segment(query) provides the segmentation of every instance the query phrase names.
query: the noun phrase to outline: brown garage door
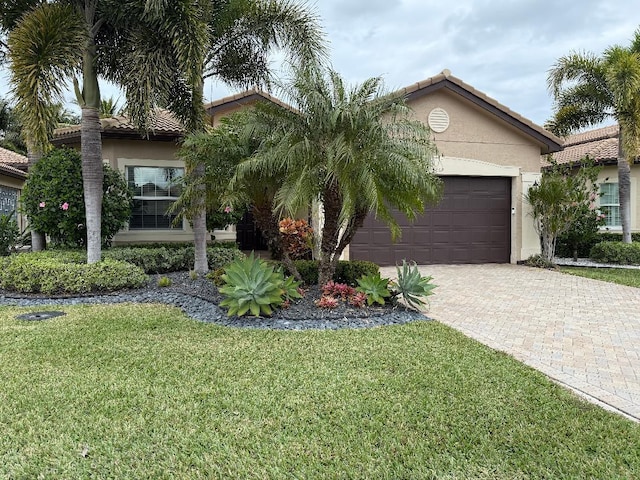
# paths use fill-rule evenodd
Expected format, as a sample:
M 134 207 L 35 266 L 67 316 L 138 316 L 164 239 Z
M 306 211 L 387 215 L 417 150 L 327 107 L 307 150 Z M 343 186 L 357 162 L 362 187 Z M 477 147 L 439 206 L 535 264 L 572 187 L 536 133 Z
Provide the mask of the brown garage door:
M 402 238 L 393 244 L 388 227 L 371 216 L 367 218 L 363 227 L 359 230 L 350 246 L 350 259 L 370 260 L 382 265 L 395 265 L 404 259 L 415 261 L 420 264 L 502 263 L 508 263 L 510 259 L 511 229 L 511 178 L 495 177 L 442 177 L 444 181 L 444 194 L 439 206 L 428 208 L 425 214 L 418 217 L 414 223 L 409 223 L 401 213 L 396 217 L 402 229 Z

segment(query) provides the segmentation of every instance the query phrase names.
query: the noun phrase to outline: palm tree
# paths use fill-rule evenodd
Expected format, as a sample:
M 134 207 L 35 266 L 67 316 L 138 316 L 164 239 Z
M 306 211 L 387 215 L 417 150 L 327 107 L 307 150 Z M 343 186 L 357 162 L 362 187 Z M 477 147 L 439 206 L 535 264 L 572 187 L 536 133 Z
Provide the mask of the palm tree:
M 611 117 L 619 123 L 620 137 L 618 159 L 618 181 L 620 209 L 624 242 L 631 243 L 631 224 L 630 165 L 640 154 L 640 29 L 635 32 L 633 41 L 629 47 L 614 46 L 609 48 L 600 56 L 590 53 L 574 53 L 560 58 L 549 71 L 548 84 L 555 101 L 555 114 L 550 126 L 556 133 L 564 135 L 588 126 L 594 126 Z
M 285 53 L 291 62 L 298 64 L 321 61 L 326 55 L 324 39 L 318 17 L 304 5 L 288 0 L 228 0 L 217 2 L 208 21 L 210 34 L 207 53 L 203 67 L 203 80 L 214 76 L 228 84 L 241 88 L 253 86 L 269 87 L 272 77 L 268 61 L 269 54 L 277 49 Z M 205 192 L 207 182 L 201 181 L 205 176 L 205 166 L 200 163 L 189 163 L 193 171 L 189 176 L 201 192 L 192 198 L 193 204 L 188 208 L 194 232 L 195 252 L 194 269 L 199 272 L 207 272 L 206 240 L 207 230 Z M 201 129 L 195 129 L 189 133 L 196 133 Z
M 347 88 L 339 75 L 333 71 L 325 72 L 321 67 L 312 66 L 294 70 L 293 84 L 283 87 L 284 98 L 295 110 L 284 108 L 274 104 L 260 104 L 249 119 L 249 135 L 262 141 L 255 155 L 239 165 L 232 187 L 252 175 L 281 179 L 273 203 L 278 215 L 294 215 L 319 200 L 322 204 L 323 218 L 319 250 L 320 260 L 319 283 L 323 284 L 332 278 L 340 256 L 370 212 L 388 223 L 395 239 L 401 232 L 393 214 L 392 207 L 399 210 L 412 220 L 428 204 L 436 203 L 441 193 L 441 182 L 433 172 L 433 159 L 436 153 L 429 129 L 421 122 L 414 120 L 402 94 L 385 94 L 380 78 L 373 78 L 354 88 Z
M 98 81 L 99 75 L 122 87 L 125 92 L 129 115 L 141 130 L 148 129 L 152 110 L 159 106 L 171 109 L 183 122 L 189 133 L 204 129 L 203 84 L 205 76 L 215 75 L 222 80 L 239 86 L 269 81 L 265 55 L 276 46 L 282 46 L 297 58 L 306 58 L 307 54 L 323 52 L 322 37 L 314 16 L 292 2 L 271 0 L 178 0 L 170 2 L 158 0 L 134 0 L 127 2 L 112 0 L 62 0 L 47 2 L 32 0 L 34 7 L 20 20 L 10 34 L 12 80 L 28 136 L 39 149 L 46 150 L 51 115 L 45 107 L 60 98 L 65 80 L 73 80 L 78 103 L 82 109 L 82 131 L 81 136 L 88 238 L 87 244 L 88 262 L 100 259 L 101 154 L 99 111 L 101 102 Z M 193 218 L 196 241 L 196 270 L 206 270 L 206 218 L 203 210 Z M 81 89 L 75 74 L 82 75 Z
M 149 124 L 150 113 L 157 105 L 169 106 L 189 128 L 202 123 L 202 94 L 193 87 L 201 81 L 208 26 L 202 20 L 209 2 L 194 0 L 168 2 L 145 0 L 122 2 L 111 0 L 61 0 L 54 2 L 32 2 L 34 7 L 23 15 L 9 34 L 11 73 L 18 109 L 21 113 L 27 138 L 36 151 L 47 150 L 52 116 L 50 105 L 61 99 L 66 81 L 73 80 L 77 101 L 82 110 L 81 133 L 81 146 L 87 226 L 87 256 L 89 264 L 101 259 L 102 156 L 99 111 L 101 102 L 98 81 L 99 75 L 122 86 L 126 94 L 132 118 L 142 130 Z

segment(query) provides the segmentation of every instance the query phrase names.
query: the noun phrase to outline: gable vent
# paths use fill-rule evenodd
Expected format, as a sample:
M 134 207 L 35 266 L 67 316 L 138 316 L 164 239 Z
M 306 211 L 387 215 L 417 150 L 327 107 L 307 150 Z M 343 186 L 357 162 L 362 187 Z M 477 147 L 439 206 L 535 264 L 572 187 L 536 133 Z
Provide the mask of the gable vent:
M 440 108 L 435 108 L 429 113 L 428 120 L 428 124 L 432 131 L 437 133 L 441 133 L 445 131 L 448 127 L 450 122 L 448 113 L 444 109 Z

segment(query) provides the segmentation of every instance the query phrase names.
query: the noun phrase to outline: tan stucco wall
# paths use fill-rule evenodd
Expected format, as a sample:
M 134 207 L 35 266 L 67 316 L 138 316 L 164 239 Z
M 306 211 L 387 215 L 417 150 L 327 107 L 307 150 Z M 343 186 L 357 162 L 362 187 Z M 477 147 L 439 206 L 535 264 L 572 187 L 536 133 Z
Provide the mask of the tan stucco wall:
M 436 165 L 436 172 L 441 175 L 491 176 L 512 178 L 512 186 L 511 263 L 521 261 L 540 251 L 540 242 L 534 228 L 533 218 L 530 214 L 530 208 L 524 197 L 529 188 L 540 175 L 540 159 L 541 145 L 508 123 L 457 94 L 443 89 L 413 100 L 409 103 L 414 112 L 414 117 L 427 124 L 430 112 L 435 108 L 440 108 L 446 111 L 449 117 L 449 126 L 443 133 L 433 133 L 435 142 L 441 156 Z
M 443 133 L 433 133 L 439 152 L 445 156 L 475 159 L 499 165 L 518 167 L 527 172 L 540 172 L 540 144 L 535 143 L 533 139 L 494 115 L 453 92 L 443 89 L 409 102 L 416 118 L 426 123 L 431 110 L 438 107 L 443 109 L 449 114 L 450 126 Z
M 640 183 L 640 165 L 634 165 L 631 169 L 631 230 L 635 232 L 640 231 L 640 199 L 638 196 L 640 192 L 638 190 Z M 618 183 L 618 178 L 617 165 L 603 167 L 598 176 L 597 184 L 604 183 Z M 621 232 L 621 229 L 609 228 L 610 231 L 617 231 Z

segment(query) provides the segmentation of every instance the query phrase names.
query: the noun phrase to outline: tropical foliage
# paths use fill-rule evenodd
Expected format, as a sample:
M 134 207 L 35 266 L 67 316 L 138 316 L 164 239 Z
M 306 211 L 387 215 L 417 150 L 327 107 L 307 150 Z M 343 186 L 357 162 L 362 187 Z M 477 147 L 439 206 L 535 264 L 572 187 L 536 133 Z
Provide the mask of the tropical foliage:
M 574 170 L 572 165 L 560 165 L 553 163 L 544 171 L 539 184 L 534 184 L 529 190 L 525 198 L 531 206 L 536 229 L 540 236 L 542 245 L 542 256 L 546 261 L 551 262 L 554 256 L 558 236 L 568 231 L 571 227 L 578 228 L 580 223 L 584 221 L 585 215 L 601 219 L 600 213 L 595 210 L 595 201 L 598 191 L 597 178 L 599 169 L 585 164 L 579 165 Z
M 616 120 L 620 128 L 620 145 L 618 157 L 618 182 L 620 201 L 620 208 L 624 242 L 631 243 L 630 216 L 630 165 L 640 154 L 640 29 L 638 29 L 629 47 L 615 46 L 609 48 L 600 56 L 588 52 L 582 53 L 572 53 L 559 59 L 549 72 L 548 84 L 555 101 L 555 115 L 549 126 L 556 133 L 564 135 L 588 126 L 594 126 L 609 118 Z
M 39 231 L 48 234 L 52 242 L 57 245 L 77 247 L 87 245 L 87 233 L 80 154 L 74 149 L 56 149 L 48 153 L 32 168 L 21 195 L 23 210 L 32 226 Z M 122 174 L 104 164 L 101 191 L 103 197 L 101 221 L 102 243 L 108 245 L 115 234 L 126 225 L 131 213 L 132 195 Z
M 438 201 L 442 184 L 433 171 L 434 147 L 429 129 L 421 122 L 412 119 L 402 94 L 386 94 L 380 78 L 373 78 L 356 87 L 348 87 L 336 72 L 312 65 L 295 70 L 292 82 L 281 87 L 283 97 L 293 108 L 288 108 L 272 103 L 259 104 L 248 118 L 248 136 L 261 140 L 258 149 L 250 159 L 240 164 L 230 189 L 240 190 L 247 178 L 260 177 L 268 185 L 277 185 L 271 210 L 277 217 L 292 216 L 320 200 L 322 206 L 323 224 L 319 234 L 320 284 L 331 279 L 341 253 L 350 242 L 368 214 L 372 213 L 389 224 L 395 238 L 401 233 L 394 218 L 393 207 L 412 219 L 428 205 Z
M 437 286 L 431 283 L 432 277 L 428 276 L 422 276 L 415 262 L 407 263 L 404 259 L 401 266 L 397 266 L 397 281 L 392 284 L 392 289 L 395 295 L 399 296 L 406 302 L 408 306 L 417 310 L 423 309 L 426 305 L 425 298 L 433 294 L 432 290 Z
M 228 316 L 236 315 L 241 316 L 250 313 L 255 316 L 272 314 L 274 308 L 282 305 L 283 301 L 302 297 L 298 291 L 299 284 L 290 278 L 286 279 L 280 270 L 276 270 L 266 262 L 256 257 L 252 254 L 244 260 L 235 261 L 225 268 L 225 272 L 221 277 L 225 284 L 219 290 L 225 297 L 220 305 L 228 308 Z
M 377 303 L 381 305 L 385 305 L 385 299 L 391 296 L 389 289 L 389 278 L 382 278 L 378 272 L 377 274 L 364 276 L 357 280 L 358 286 L 356 290 L 363 293 L 367 296 L 367 301 L 368 305 L 372 305 L 373 303 Z
M 87 255 L 89 263 L 99 261 L 101 252 L 102 164 L 99 112 L 101 101 L 98 80 L 100 76 L 122 87 L 130 107 L 128 113 L 142 130 L 149 125 L 150 114 L 157 105 L 169 108 L 189 127 L 202 123 L 202 94 L 196 85 L 200 85 L 208 30 L 204 20 L 209 3 L 196 0 L 165 2 L 138 0 L 127 2 L 79 0 L 45 2 L 35 0 L 24 3 L 21 16 L 3 16 L 3 25 L 10 31 L 8 41 L 10 56 L 11 78 L 29 150 L 46 151 L 49 147 L 48 140 L 54 119 L 50 106 L 60 100 L 69 80 L 73 82 L 77 101 L 82 110 L 81 148 L 87 232 Z

